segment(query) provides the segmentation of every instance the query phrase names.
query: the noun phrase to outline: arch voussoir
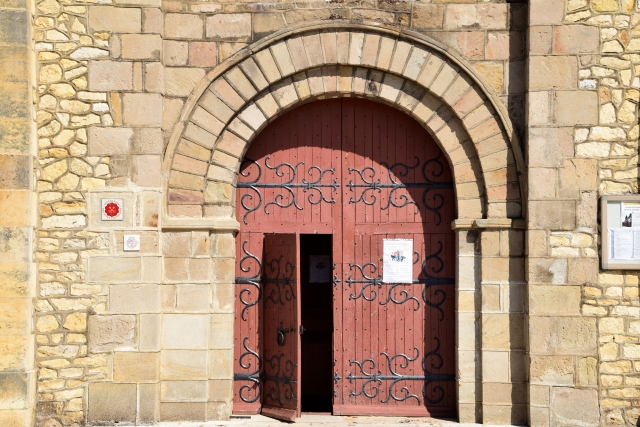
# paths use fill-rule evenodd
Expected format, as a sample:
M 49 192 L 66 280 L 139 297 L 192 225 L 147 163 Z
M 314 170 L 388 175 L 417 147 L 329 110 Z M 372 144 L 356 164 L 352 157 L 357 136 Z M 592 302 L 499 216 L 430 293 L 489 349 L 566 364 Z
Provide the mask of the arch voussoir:
M 185 124 L 174 132 L 172 150 L 167 151 L 167 205 L 169 215 L 206 216 L 213 212 L 233 212 L 233 187 L 244 154 L 255 137 L 267 124 L 295 106 L 312 100 L 344 96 L 360 96 L 394 106 L 415 118 L 435 137 L 452 166 L 461 218 L 518 217 L 522 214 L 521 197 L 522 193 L 514 151 L 505 123 L 490 100 L 491 96 L 460 64 L 433 46 L 369 29 L 356 31 L 314 31 L 286 36 L 269 43 L 210 78 L 210 84 L 187 107 Z

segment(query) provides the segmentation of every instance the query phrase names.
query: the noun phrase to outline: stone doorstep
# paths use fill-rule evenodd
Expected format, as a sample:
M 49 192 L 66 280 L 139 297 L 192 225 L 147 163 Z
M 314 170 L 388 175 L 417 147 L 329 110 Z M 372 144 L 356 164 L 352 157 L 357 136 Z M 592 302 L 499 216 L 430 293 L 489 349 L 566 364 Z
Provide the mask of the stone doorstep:
M 382 426 L 407 427 L 480 427 L 498 427 L 486 424 L 480 424 L 460 423 L 423 417 L 384 417 L 350 416 L 312 415 L 306 415 L 304 414 L 293 423 L 302 427 L 311 427 L 315 426 L 330 427 Z M 160 423 L 156 427 L 202 427 L 235 426 L 248 426 L 265 427 L 291 425 L 291 423 L 283 422 L 259 415 L 252 415 L 249 419 L 245 418 L 236 418 L 233 415 L 231 420 L 227 421 L 195 422 L 182 422 Z M 502 425 L 499 427 L 511 427 L 506 425 Z

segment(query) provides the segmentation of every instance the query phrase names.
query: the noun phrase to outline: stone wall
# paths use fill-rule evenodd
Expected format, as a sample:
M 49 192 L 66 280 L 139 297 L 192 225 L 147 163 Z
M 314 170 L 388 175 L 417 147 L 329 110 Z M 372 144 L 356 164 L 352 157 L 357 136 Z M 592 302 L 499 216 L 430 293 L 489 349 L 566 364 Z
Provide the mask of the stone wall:
M 140 0 L 41 0 L 31 10 L 16 0 L 0 6 L 0 221 L 0 303 L 4 309 L 0 314 L 0 391 L 0 425 L 31 425 L 31 404 L 37 399 L 36 426 L 57 427 L 104 421 L 199 420 L 225 418 L 230 412 L 233 315 L 233 271 L 234 261 L 232 187 L 204 209 L 187 199 L 166 209 L 166 187 L 204 189 L 190 174 L 163 177 L 164 152 L 177 124 L 185 122 L 190 95 L 202 85 L 207 74 L 242 49 L 274 32 L 306 21 L 372 23 L 395 30 L 409 29 L 433 38 L 476 70 L 486 91 L 501 100 L 521 141 L 525 141 L 528 181 L 526 293 L 517 267 L 512 278 L 500 273 L 506 259 L 520 257 L 521 232 L 512 230 L 460 231 L 460 254 L 482 265 L 458 273 L 469 280 L 468 299 L 459 303 L 469 322 L 459 325 L 459 345 L 468 345 L 468 359 L 458 361 L 461 369 L 479 370 L 461 390 L 461 416 L 470 421 L 519 422 L 528 417 L 531 425 L 636 425 L 639 417 L 640 340 L 638 274 L 599 271 L 597 196 L 638 192 L 638 104 L 640 96 L 640 15 L 633 0 L 531 0 L 529 10 L 526 3 L 460 0 L 425 2 L 382 0 L 259 3 Z M 101 221 L 100 200 L 111 196 L 124 199 L 125 221 Z M 210 151 L 187 141 L 178 153 L 183 169 L 197 168 Z M 122 252 L 124 232 L 142 236 L 140 252 Z M 33 328 L 31 323 L 32 255 L 38 263 Z M 230 219 L 216 231 L 202 221 L 203 215 Z M 30 90 L 34 90 L 37 142 L 32 140 Z M 33 233 L 31 199 L 38 199 L 38 229 Z M 37 367 L 37 393 L 31 364 L 34 356 Z M 167 213 L 183 220 L 164 220 Z
M 32 174 L 34 130 L 31 95 L 34 83 L 33 70 L 35 63 L 33 56 L 29 19 L 32 6 L 28 1 L 11 0 L 0 3 L 0 425 L 10 427 L 32 425 L 35 388 L 35 374 L 33 365 L 32 300 L 35 281 L 32 261 L 33 219 L 36 215 L 31 205 L 34 199 Z
M 558 425 L 573 419 L 576 425 L 598 425 L 598 417 L 602 425 L 636 425 L 640 414 L 637 405 L 636 367 L 638 332 L 635 322 L 639 313 L 638 276 L 634 272 L 599 271 L 598 196 L 638 192 L 638 108 L 640 81 L 637 76 L 640 50 L 638 27 L 640 15 L 634 2 L 625 0 L 570 0 L 562 2 L 533 1 L 530 9 L 529 54 L 528 150 L 529 202 L 528 241 L 529 325 L 531 421 L 533 425 Z
M 523 105 L 524 36 L 526 9 L 524 4 L 425 4 L 400 1 L 260 4 L 166 2 L 139 0 L 95 3 L 46 0 L 37 3 L 33 26 L 37 53 L 38 189 L 40 227 L 37 234 L 38 296 L 36 303 L 36 359 L 38 367 L 37 424 L 49 427 L 108 421 L 139 422 L 225 418 L 230 412 L 233 315 L 233 270 L 235 251 L 231 232 L 212 233 L 193 221 L 163 222 L 162 154 L 186 101 L 206 73 L 250 43 L 284 27 L 308 20 L 363 20 L 418 30 L 457 50 L 484 78 L 484 84 L 502 98 L 520 132 L 524 128 Z M 100 198 L 115 197 L 124 199 L 125 221 L 109 222 L 100 220 Z M 122 253 L 123 233 L 140 234 L 141 252 Z M 176 204 L 168 213 L 174 216 L 194 216 L 190 209 Z M 185 160 L 199 157 L 197 145 L 181 152 Z M 207 214 L 230 217 L 233 210 L 213 207 Z

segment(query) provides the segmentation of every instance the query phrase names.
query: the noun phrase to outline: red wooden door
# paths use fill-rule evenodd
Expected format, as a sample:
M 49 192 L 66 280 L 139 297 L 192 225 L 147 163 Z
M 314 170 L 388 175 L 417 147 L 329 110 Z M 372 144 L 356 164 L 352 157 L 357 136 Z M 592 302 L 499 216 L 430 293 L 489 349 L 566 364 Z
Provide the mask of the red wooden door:
M 291 421 L 300 415 L 300 319 L 298 299 L 300 295 L 299 281 L 299 256 L 297 240 L 300 235 L 292 234 L 267 234 L 264 238 L 263 277 L 264 318 L 263 323 L 263 381 L 264 399 L 262 409 L 262 414 L 276 418 Z
M 334 285 L 333 305 L 334 317 L 334 414 L 420 415 L 455 416 L 454 301 L 454 241 L 450 223 L 455 217 L 454 197 L 449 166 L 436 143 L 419 124 L 403 113 L 374 102 L 355 99 L 313 102 L 292 111 L 269 126 L 255 141 L 247 154 L 237 186 L 237 216 L 241 223 L 240 239 L 273 232 L 324 233 L 333 235 Z M 385 239 L 412 239 L 414 268 L 412 284 L 382 283 L 382 258 Z M 255 412 L 259 401 L 247 402 L 261 392 L 264 403 L 266 390 L 242 373 L 251 371 L 240 364 L 242 355 L 247 353 L 242 336 L 236 336 L 236 412 Z M 245 309 L 256 324 L 266 315 L 241 300 L 237 292 L 236 313 Z M 269 332 L 265 330 L 262 337 L 248 340 L 264 349 Z M 236 333 L 259 333 L 259 328 L 236 327 Z M 242 387 L 254 393 L 242 395 Z M 237 321 L 251 324 L 237 315 Z M 239 245 L 238 259 L 244 256 Z M 261 359 L 264 372 L 266 358 Z

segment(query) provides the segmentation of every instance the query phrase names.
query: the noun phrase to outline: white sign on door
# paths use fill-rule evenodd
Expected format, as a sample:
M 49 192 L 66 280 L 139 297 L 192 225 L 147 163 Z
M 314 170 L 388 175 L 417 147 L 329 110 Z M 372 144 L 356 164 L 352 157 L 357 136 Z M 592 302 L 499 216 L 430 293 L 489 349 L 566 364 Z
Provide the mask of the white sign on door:
M 412 283 L 413 279 L 413 240 L 409 239 L 383 239 L 383 283 Z

